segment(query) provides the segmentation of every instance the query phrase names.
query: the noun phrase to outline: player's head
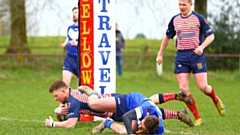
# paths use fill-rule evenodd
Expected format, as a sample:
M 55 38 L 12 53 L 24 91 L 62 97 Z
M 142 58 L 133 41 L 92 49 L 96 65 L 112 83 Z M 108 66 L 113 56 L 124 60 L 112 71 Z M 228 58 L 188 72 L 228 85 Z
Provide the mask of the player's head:
M 183 16 L 188 16 L 191 12 L 192 0 L 179 0 L 179 7 L 180 11 Z
M 154 132 L 159 126 L 159 118 L 158 118 L 154 116 L 147 116 L 140 122 L 142 123 L 140 123 L 138 128 L 140 129 L 138 130 L 142 130 L 145 134 L 145 132 Z
M 51 95 L 53 95 L 55 100 L 60 102 L 63 103 L 67 101 L 68 91 L 68 87 L 65 82 L 62 81 L 62 80 L 58 80 L 54 82 L 49 88 L 49 92 L 53 94 Z
M 78 22 L 78 7 L 73 7 L 72 11 L 73 17 L 73 22 Z

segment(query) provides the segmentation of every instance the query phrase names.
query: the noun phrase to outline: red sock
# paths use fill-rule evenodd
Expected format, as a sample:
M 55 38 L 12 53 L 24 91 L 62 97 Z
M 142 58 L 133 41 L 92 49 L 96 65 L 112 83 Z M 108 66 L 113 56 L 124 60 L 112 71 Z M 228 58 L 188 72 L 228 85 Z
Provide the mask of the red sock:
M 164 113 L 165 119 L 178 119 L 178 112 L 176 111 L 165 109 L 164 108 Z
M 195 118 L 196 119 L 201 118 L 201 117 L 198 112 L 195 101 L 192 95 L 190 93 L 189 97 L 192 99 L 193 105 L 192 105 L 185 103 L 194 116 Z
M 219 102 L 219 100 L 216 95 L 214 90 L 212 86 L 212 90 L 211 93 L 208 94 L 204 93 L 211 98 L 212 98 L 212 102 L 213 101 L 215 105 Z
M 176 96 L 176 94 L 174 93 L 164 93 L 166 94 L 162 94 L 163 98 L 163 102 L 167 102 L 173 100 L 175 100 Z

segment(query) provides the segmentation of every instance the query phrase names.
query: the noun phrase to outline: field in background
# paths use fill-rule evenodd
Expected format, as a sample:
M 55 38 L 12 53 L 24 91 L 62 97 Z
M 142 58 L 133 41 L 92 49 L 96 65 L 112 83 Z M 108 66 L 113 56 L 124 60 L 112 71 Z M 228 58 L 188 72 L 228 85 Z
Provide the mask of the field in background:
M 72 129 L 66 129 L 46 128 L 43 121 L 49 116 L 54 116 L 53 110 L 59 105 L 48 91 L 49 85 L 54 81 L 61 78 L 61 72 L 62 62 L 64 57 L 31 57 L 22 63 L 16 62 L 17 57 L 10 57 L 2 56 L 0 59 L 0 107 L 0 135 L 26 135 L 30 134 L 39 135 L 47 134 L 45 135 L 91 134 L 91 129 L 100 122 L 79 122 L 76 128 Z M 216 92 L 221 98 L 227 108 L 227 116 L 221 117 L 218 113 L 211 100 L 198 90 L 193 77 L 191 77 L 190 86 L 191 91 L 196 100 L 198 109 L 204 121 L 204 125 L 199 127 L 189 127 L 183 123 L 176 120 L 167 120 L 164 122 L 166 129 L 171 132 L 165 134 L 174 135 L 185 134 L 192 135 L 240 135 L 240 119 L 239 108 L 238 104 L 240 101 L 239 94 L 240 96 L 240 75 L 239 71 L 210 71 L 208 75 L 209 79 L 209 83 L 215 87 Z M 127 93 L 133 91 L 141 92 L 147 96 L 157 93 L 174 92 L 178 92 L 178 84 L 175 75 L 172 73 L 173 69 L 173 57 L 165 57 L 163 67 L 163 75 L 159 77 L 156 73 L 155 57 L 124 57 L 124 64 L 123 77 L 117 77 L 117 93 Z M 61 54 L 65 52 L 59 48 L 59 44 L 65 39 L 58 40 L 58 36 L 50 38 L 34 39 L 34 43 L 33 47 L 40 46 L 44 47 L 49 46 L 56 46 L 56 48 L 42 49 L 35 48 L 31 52 L 38 53 L 46 53 Z M 135 41 L 127 41 L 126 53 L 142 54 L 145 51 L 134 47 L 137 46 L 150 46 L 157 49 L 152 49 L 148 50 L 148 54 L 156 54 L 160 41 L 149 41 L 140 39 Z M 178 101 L 173 101 L 158 106 L 163 107 L 168 109 L 179 110 L 183 108 L 187 108 L 184 104 Z M 172 54 L 175 52 L 173 44 L 168 47 L 166 54 Z M 4 39 L 0 36 L 0 46 L 5 44 L 8 38 Z M 76 88 L 76 80 L 75 77 L 71 83 L 71 87 Z M 102 134 L 112 134 L 114 133 L 106 128 Z M 0 53 L 4 52 L 5 48 L 0 48 Z M 193 117 L 188 110 L 191 118 Z

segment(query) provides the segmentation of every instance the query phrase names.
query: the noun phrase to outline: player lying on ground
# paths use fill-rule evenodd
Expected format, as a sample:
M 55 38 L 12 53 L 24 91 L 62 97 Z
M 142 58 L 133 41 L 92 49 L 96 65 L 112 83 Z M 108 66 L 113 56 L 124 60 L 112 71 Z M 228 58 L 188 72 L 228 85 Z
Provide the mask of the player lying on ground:
M 105 118 L 109 117 L 111 118 L 115 117 L 113 112 L 104 112 L 93 110 L 87 105 L 88 96 L 82 93 L 77 90 L 74 90 L 68 87 L 63 81 L 59 80 L 57 81 L 56 81 L 50 86 L 49 91 L 54 97 L 55 100 L 60 102 L 61 104 L 58 108 L 54 109 L 59 122 L 54 122 L 52 118 L 50 117 L 51 118 L 45 120 L 45 125 L 48 127 L 56 127 L 67 128 L 71 128 L 75 127 L 76 124 L 79 119 L 81 113 L 82 114 L 86 114 L 95 116 L 99 116 Z M 166 117 L 166 119 L 178 119 L 191 126 L 192 121 L 191 120 L 185 111 L 181 110 L 177 112 L 178 111 L 174 111 L 165 109 L 161 109 L 162 113 L 171 117 Z M 169 95 L 175 95 L 179 101 L 187 101 L 188 97 L 185 97 L 184 93 L 179 93 L 175 94 L 173 93 Z M 62 120 L 59 116 L 62 115 L 67 115 L 68 117 L 67 121 L 62 121 Z M 104 94 L 100 96 L 103 98 L 112 96 L 112 94 Z M 68 102 L 68 108 L 63 107 L 64 102 Z
M 94 128 L 92 132 L 95 133 L 101 133 L 105 128 L 106 127 L 112 130 L 117 133 L 122 134 L 147 133 L 162 134 L 164 133 L 163 118 L 162 114 L 160 110 L 152 101 L 152 100 L 139 93 L 135 92 L 132 92 L 128 94 L 116 94 L 111 97 L 103 98 L 98 98 L 100 97 L 98 93 L 87 86 L 81 86 L 77 89 L 82 92 L 89 96 L 88 100 L 88 104 L 91 109 L 102 111 L 113 112 L 115 113 L 114 119 L 115 118 L 121 119 L 124 123 L 124 125 L 121 125 L 117 123 L 114 123 L 110 120 L 105 120 L 99 125 Z M 185 99 L 185 101 L 190 101 L 191 104 L 191 100 L 187 100 L 190 98 L 185 95 L 180 99 Z M 188 118 L 188 124 L 192 126 L 193 126 L 193 123 L 189 117 Z M 154 119 L 150 120 L 149 116 L 153 117 L 158 118 L 159 123 Z M 158 124 L 158 127 L 153 126 Z M 184 111 L 180 111 L 186 113 L 185 109 Z M 156 95 L 152 96 L 156 98 Z M 181 94 L 179 95 L 183 95 L 182 91 Z

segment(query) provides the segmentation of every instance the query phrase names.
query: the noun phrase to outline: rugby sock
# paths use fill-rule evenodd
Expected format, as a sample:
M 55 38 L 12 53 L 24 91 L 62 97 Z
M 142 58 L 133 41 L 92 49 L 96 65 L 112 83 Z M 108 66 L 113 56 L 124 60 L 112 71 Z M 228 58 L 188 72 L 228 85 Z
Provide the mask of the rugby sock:
M 106 127 L 110 129 L 111 125 L 111 124 L 114 122 L 110 120 L 106 120 L 105 124 L 105 128 Z
M 97 92 L 93 92 L 89 94 L 89 98 L 91 96 L 96 96 L 99 100 L 99 94 Z
M 161 111 L 163 116 L 163 120 L 166 119 L 178 119 L 178 112 L 171 110 L 160 108 L 160 112 Z
M 176 98 L 176 94 L 174 93 L 166 93 L 162 94 L 159 94 L 159 100 L 160 104 L 166 102 L 173 100 L 177 99 Z
M 212 88 L 211 93 L 207 94 L 205 92 L 206 95 L 212 98 L 212 102 L 213 101 L 215 105 L 219 102 L 219 100 L 216 95 L 214 90 L 212 86 Z
M 193 103 L 192 105 L 191 105 L 187 103 L 185 103 L 194 116 L 196 120 L 197 119 L 201 118 L 201 116 L 200 116 L 196 107 L 196 104 L 194 99 L 192 95 L 190 94 L 189 96 L 191 99 Z

